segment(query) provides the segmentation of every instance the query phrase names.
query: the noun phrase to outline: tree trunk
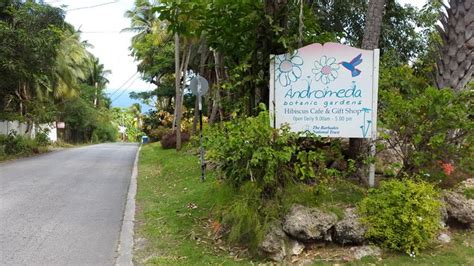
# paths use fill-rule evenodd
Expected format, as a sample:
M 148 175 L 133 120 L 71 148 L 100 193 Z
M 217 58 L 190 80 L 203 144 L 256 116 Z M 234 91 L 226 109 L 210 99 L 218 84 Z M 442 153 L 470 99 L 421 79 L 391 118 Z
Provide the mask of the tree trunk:
M 181 116 L 180 118 L 181 96 L 180 94 L 181 90 L 181 78 L 180 55 L 179 57 L 180 49 L 180 42 L 178 33 L 175 33 L 174 37 L 175 39 L 175 87 L 176 91 L 175 102 L 175 113 L 173 129 L 176 135 L 176 149 L 178 152 L 181 148 Z
M 384 10 L 384 4 L 385 0 L 370 0 L 368 5 L 368 9 L 366 17 L 366 22 L 365 26 L 363 39 L 362 44 L 362 49 L 372 50 L 377 48 L 379 42 L 381 29 Z M 366 154 L 368 154 L 368 146 L 366 141 L 362 138 L 351 138 L 349 142 L 349 157 L 356 161 L 359 171 L 359 179 L 365 171 L 362 161 Z
M 300 1 L 300 5 L 299 22 L 299 42 L 298 46 L 300 49 L 303 45 L 303 31 L 304 27 L 303 18 L 304 4 L 304 0 L 298 0 Z
M 436 25 L 442 39 L 442 45 L 439 49 L 440 57 L 437 62 L 436 83 L 439 88 L 443 88 L 448 87 L 457 92 L 465 89 L 467 83 L 472 80 L 474 69 L 474 0 L 449 0 L 449 7 L 445 5 L 446 13 L 441 13 L 440 21 L 443 27 Z
M 215 69 L 216 77 L 216 89 L 211 114 L 209 121 L 209 124 L 215 123 L 218 112 L 219 114 L 220 104 L 221 106 L 220 99 L 220 88 L 221 82 L 220 63 L 221 63 L 220 56 L 219 52 L 215 51 L 214 52 Z
M 362 44 L 362 49 L 372 50 L 378 48 L 378 44 L 379 42 L 382 23 L 384 8 L 385 0 L 370 0 L 368 5 L 368 9 L 367 13 L 363 39 Z

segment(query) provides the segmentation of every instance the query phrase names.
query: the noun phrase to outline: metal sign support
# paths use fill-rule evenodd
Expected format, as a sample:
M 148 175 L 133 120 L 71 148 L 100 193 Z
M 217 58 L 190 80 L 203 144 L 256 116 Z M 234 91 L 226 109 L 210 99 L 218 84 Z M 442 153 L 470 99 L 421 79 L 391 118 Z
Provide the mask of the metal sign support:
M 375 49 L 373 55 L 373 63 L 372 92 L 372 121 L 378 121 L 377 120 L 378 90 L 379 68 L 380 49 Z M 371 160 L 369 168 L 369 173 L 368 182 L 370 187 L 375 187 L 375 162 L 376 150 L 377 128 L 377 123 L 373 122 L 371 128 L 370 151 Z
M 205 150 L 204 152 L 203 141 L 203 123 L 202 104 L 202 97 L 200 94 L 198 97 L 199 113 L 200 133 L 200 149 L 201 169 L 202 170 L 201 177 L 201 181 L 204 182 L 205 180 L 205 174 L 206 164 L 204 156 Z

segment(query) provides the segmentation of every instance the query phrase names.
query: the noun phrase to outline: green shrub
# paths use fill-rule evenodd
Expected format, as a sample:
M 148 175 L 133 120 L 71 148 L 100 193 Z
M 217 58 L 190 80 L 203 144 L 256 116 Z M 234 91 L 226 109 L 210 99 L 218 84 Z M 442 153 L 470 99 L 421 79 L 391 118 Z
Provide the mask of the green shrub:
M 388 131 L 380 136 L 388 140 L 390 148 L 399 150 L 403 163 L 399 176 L 405 173 L 409 175 L 420 174 L 427 180 L 436 181 L 447 178 L 438 164 L 439 161 L 453 163 L 456 168 L 461 165 L 465 170 L 474 169 L 472 153 L 474 125 L 471 112 L 472 91 L 465 91 L 457 94 L 448 89 L 437 89 L 431 87 L 421 91 L 413 91 L 401 92 L 397 90 L 382 90 L 380 94 L 380 126 Z
M 3 140 L 4 149 L 4 153 L 8 155 L 27 154 L 33 153 L 37 153 L 39 152 L 38 145 L 35 140 L 30 139 L 17 134 L 14 130 Z
M 38 146 L 43 147 L 49 146 L 50 142 L 48 135 L 50 131 L 49 129 L 45 128 L 37 133 L 35 137 L 35 142 L 36 142 Z
M 112 142 L 116 141 L 118 134 L 118 129 L 111 123 L 99 123 L 96 128 L 93 132 L 91 138 L 92 138 L 92 142 Z
M 405 252 L 411 255 L 417 254 L 422 249 L 426 247 L 435 236 L 439 229 L 440 223 L 440 206 L 439 195 L 432 185 L 423 181 L 417 182 L 410 180 L 392 180 L 382 182 L 380 188 L 369 190 L 369 194 L 359 205 L 359 209 L 362 216 L 362 221 L 368 226 L 367 237 L 376 243 L 388 248 Z
M 226 122 L 217 127 L 210 128 L 205 135 L 204 143 L 207 159 L 218 167 L 224 174 L 225 179 L 237 187 L 248 181 L 254 181 L 258 183 L 260 187 L 264 187 L 268 188 L 276 186 L 284 181 L 293 171 L 289 164 L 296 150 L 296 145 L 290 142 L 293 136 L 288 129 L 274 129 L 270 127 L 269 117 L 268 112 L 262 112 L 256 117 L 250 117 Z
M 226 180 L 238 187 L 247 181 L 256 181 L 267 193 L 278 187 L 282 187 L 289 180 L 311 184 L 323 184 L 340 177 L 346 177 L 354 171 L 354 163 L 350 161 L 345 161 L 342 155 L 339 141 L 329 141 L 308 133 L 291 133 L 287 126 L 280 129 L 275 129 L 270 126 L 269 113 L 263 110 L 257 117 L 249 117 L 226 122 L 214 127 L 210 127 L 204 135 L 204 144 L 208 161 L 216 165 L 223 173 Z M 338 164 L 337 169 L 331 166 Z

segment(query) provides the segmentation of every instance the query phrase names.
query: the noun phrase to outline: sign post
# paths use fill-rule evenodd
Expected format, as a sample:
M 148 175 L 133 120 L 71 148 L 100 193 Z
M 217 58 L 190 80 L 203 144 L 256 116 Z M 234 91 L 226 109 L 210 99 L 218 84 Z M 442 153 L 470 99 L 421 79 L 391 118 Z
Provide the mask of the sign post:
M 336 43 L 317 44 L 315 43 L 301 48 L 290 54 L 272 55 L 270 67 L 270 111 L 272 115 L 271 125 L 276 128 L 280 128 L 283 124 L 288 124 L 293 132 L 310 132 L 323 137 L 338 138 L 364 138 L 370 140 L 370 155 L 375 156 L 375 143 L 377 132 L 377 110 L 379 50 L 364 50 Z M 375 166 L 370 164 L 369 185 L 374 187 L 374 178 Z
M 197 97 L 199 112 L 200 135 L 200 150 L 201 168 L 202 172 L 201 173 L 201 181 L 205 181 L 205 171 L 206 165 L 204 156 L 203 139 L 203 132 L 202 109 L 202 96 L 206 94 L 209 88 L 208 81 L 204 78 L 198 74 L 191 80 L 190 84 L 190 88 L 193 94 Z

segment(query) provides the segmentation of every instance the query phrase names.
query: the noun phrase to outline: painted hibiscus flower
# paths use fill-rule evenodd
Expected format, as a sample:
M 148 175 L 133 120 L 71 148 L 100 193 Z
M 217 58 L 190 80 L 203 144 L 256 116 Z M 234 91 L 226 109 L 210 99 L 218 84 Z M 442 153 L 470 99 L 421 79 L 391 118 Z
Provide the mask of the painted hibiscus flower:
M 278 71 L 276 78 L 284 88 L 285 87 L 296 81 L 301 77 L 302 73 L 301 67 L 303 64 L 303 59 L 296 54 L 292 55 L 285 54 L 283 55 L 276 56 L 276 66 Z
M 320 81 L 324 84 L 328 84 L 333 81 L 338 77 L 338 71 L 340 67 L 339 64 L 336 63 L 336 59 L 333 57 L 322 56 L 319 61 L 315 61 L 313 70 L 312 71 L 315 75 L 315 79 L 316 81 Z

